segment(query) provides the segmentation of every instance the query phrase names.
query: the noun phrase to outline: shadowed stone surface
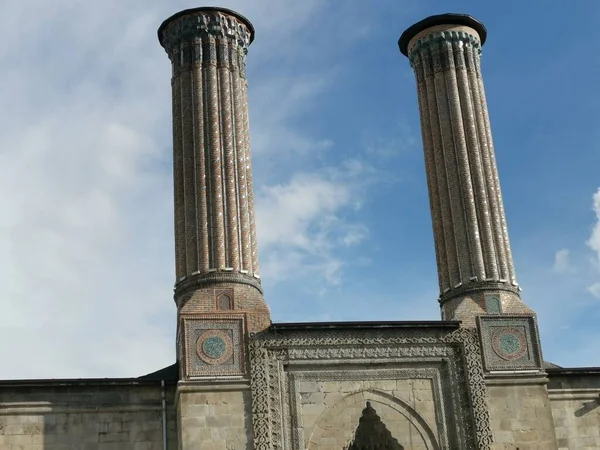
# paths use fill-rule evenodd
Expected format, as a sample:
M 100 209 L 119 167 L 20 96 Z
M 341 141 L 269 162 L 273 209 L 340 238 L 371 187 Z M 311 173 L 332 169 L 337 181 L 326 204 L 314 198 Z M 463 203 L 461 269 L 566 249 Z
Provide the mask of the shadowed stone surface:
M 355 432 L 353 441 L 349 444 L 346 450 L 405 450 L 392 435 L 375 411 L 370 402 L 367 402 L 360 419 L 359 424 Z

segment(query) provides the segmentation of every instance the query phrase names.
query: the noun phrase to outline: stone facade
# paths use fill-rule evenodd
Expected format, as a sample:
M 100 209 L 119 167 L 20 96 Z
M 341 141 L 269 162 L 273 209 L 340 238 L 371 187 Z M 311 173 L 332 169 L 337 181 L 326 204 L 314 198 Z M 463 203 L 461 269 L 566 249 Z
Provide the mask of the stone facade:
M 580 368 L 576 369 L 549 369 L 550 382 L 548 386 L 554 422 L 555 431 L 559 450 L 573 449 L 590 450 L 600 448 L 600 370 Z
M 179 448 L 200 448 L 208 450 L 244 450 L 253 448 L 251 404 L 251 395 L 249 383 L 209 383 L 201 385 L 181 383 L 179 387 L 179 399 L 177 404 L 178 430 Z
M 486 405 L 484 376 L 476 332 L 459 326 L 456 322 L 434 323 L 336 324 L 273 325 L 269 331 L 255 336 L 251 345 L 253 408 L 255 450 L 339 448 L 340 441 L 350 444 L 367 401 L 381 414 L 388 429 L 401 434 L 391 434 L 405 448 L 439 448 L 490 449 L 491 429 Z
M 552 413 L 544 379 L 512 379 L 487 380 L 488 406 L 490 412 L 494 444 L 491 449 L 519 449 L 556 450 L 557 446 Z
M 177 430 L 175 408 L 175 383 L 168 383 L 164 389 L 164 411 L 163 406 L 163 391 L 160 381 L 146 382 L 135 380 L 70 380 L 58 381 L 51 380 L 30 382 L 4 382 L 0 384 L 0 448 L 4 450 L 65 450 L 70 449 L 93 450 L 117 450 L 124 449 L 147 450 L 163 450 L 165 437 L 167 450 L 177 450 Z
M 362 450 L 575 450 L 600 448 L 600 369 L 552 369 L 543 361 L 536 316 L 521 300 L 511 254 L 480 67 L 480 55 L 487 33 L 482 24 L 469 16 L 451 14 L 432 16 L 407 29 L 398 43 L 415 70 L 438 269 L 443 322 L 405 322 L 271 324 L 260 281 L 254 213 L 245 60 L 255 31 L 249 21 L 235 12 L 217 8 L 198 8 L 177 13 L 162 24 L 157 34 L 172 63 L 176 273 L 175 298 L 178 315 L 176 365 L 137 379 L 10 381 L 0 382 L 0 449 L 13 450 Z

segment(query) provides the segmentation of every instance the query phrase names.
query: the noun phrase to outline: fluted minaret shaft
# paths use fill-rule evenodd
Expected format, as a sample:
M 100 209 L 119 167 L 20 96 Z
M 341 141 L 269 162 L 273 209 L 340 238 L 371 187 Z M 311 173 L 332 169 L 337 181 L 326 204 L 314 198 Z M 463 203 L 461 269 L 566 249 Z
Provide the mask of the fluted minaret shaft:
M 519 295 L 506 224 L 480 65 L 480 55 L 486 32 L 482 24 L 469 16 L 446 14 L 425 19 L 406 30 L 399 42 L 401 51 L 408 56 L 416 77 L 425 161 L 435 244 L 441 303 L 472 291 L 499 290 Z
M 253 29 L 247 21 L 235 13 L 221 9 L 200 8 L 183 12 L 167 20 L 159 31 L 159 38 L 172 63 L 173 144 L 174 166 L 176 276 L 178 283 L 190 277 L 218 273 L 240 274 L 257 280 L 259 276 L 252 187 L 246 74 L 245 61 L 247 50 L 252 38 Z

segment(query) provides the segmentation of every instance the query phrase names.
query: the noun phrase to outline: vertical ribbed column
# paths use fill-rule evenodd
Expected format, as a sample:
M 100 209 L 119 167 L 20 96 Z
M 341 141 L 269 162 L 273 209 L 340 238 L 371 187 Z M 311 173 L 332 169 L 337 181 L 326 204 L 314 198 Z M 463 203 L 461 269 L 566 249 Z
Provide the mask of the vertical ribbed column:
M 456 41 L 453 44 L 456 57 L 456 67 L 460 100 L 463 107 L 463 115 L 470 165 L 473 175 L 475 205 L 478 215 L 481 242 L 487 279 L 497 280 L 499 278 L 495 250 L 493 230 L 491 220 L 491 214 L 487 199 L 488 198 L 483 170 L 482 153 L 487 153 L 478 131 L 482 119 L 479 98 L 469 86 L 473 85 L 469 77 L 473 74 L 472 65 L 474 48 L 470 42 Z
M 182 65 L 187 69 L 182 71 L 180 78 L 181 130 L 183 177 L 183 187 L 185 230 L 185 246 L 186 274 L 198 270 L 198 256 L 197 211 L 196 196 L 197 183 L 195 170 L 197 153 L 195 147 L 194 124 L 194 102 L 192 70 L 189 69 L 194 51 L 193 43 L 182 45 Z
M 242 83 L 242 108 L 244 120 L 245 138 L 244 136 L 245 158 L 245 167 L 247 202 L 247 215 L 249 234 L 250 266 L 248 270 L 256 276 L 258 276 L 259 267 L 258 260 L 258 247 L 256 231 L 253 182 L 250 147 L 249 120 L 247 86 L 247 81 L 244 75 Z
M 485 27 L 470 16 L 448 14 L 425 19 L 406 30 L 399 42 L 400 50 L 409 57 L 416 76 L 418 97 L 435 244 L 441 302 L 447 318 L 460 318 L 461 302 L 467 298 L 472 312 L 487 308 L 486 293 L 495 293 L 502 301 L 498 307 L 506 312 L 524 312 L 525 307 L 520 301 L 510 248 L 494 152 L 480 65 L 481 46 L 486 36 Z
M 211 237 L 212 257 L 211 269 L 225 269 L 225 233 L 223 185 L 220 110 L 219 85 L 217 66 L 217 56 L 216 39 L 212 36 L 208 36 L 205 42 L 206 74 L 207 120 L 209 174 L 209 209 Z
M 503 256 L 500 263 L 501 272 L 500 279 L 508 281 L 516 285 L 517 283 L 510 246 L 504 209 L 503 204 L 497 167 L 495 159 L 495 154 L 487 105 L 481 70 L 479 54 L 474 58 L 474 67 L 475 79 L 473 82 L 474 90 L 477 94 L 481 105 L 482 117 L 482 128 L 480 132 L 487 145 L 485 168 L 486 178 L 488 181 L 490 194 L 495 200 L 492 205 L 495 227 L 501 229 L 502 233 L 496 234 L 496 247 Z
M 228 39 L 224 38 L 219 41 L 219 75 L 221 102 L 221 115 L 224 161 L 224 174 L 226 197 L 227 201 L 225 207 L 226 212 L 227 266 L 235 271 L 240 271 L 239 260 L 240 260 L 239 251 L 238 208 L 237 177 L 235 151 L 234 120 L 232 90 L 231 65 L 229 44 Z
M 250 223 L 248 212 L 248 186 L 246 174 L 247 169 L 246 164 L 246 151 L 236 151 L 237 159 L 236 163 L 238 186 L 238 193 L 240 244 L 241 261 L 240 262 L 241 270 L 248 273 L 253 273 L 252 263 Z M 234 114 L 235 142 L 237 150 L 246 148 L 249 141 L 246 127 L 247 125 L 247 110 L 245 106 L 245 83 L 243 59 L 246 57 L 240 49 L 232 54 L 232 82 L 234 105 Z
M 232 11 L 216 8 L 199 8 L 182 12 L 165 21 L 159 30 L 159 39 L 169 55 L 173 66 L 173 120 L 175 223 L 177 291 L 188 290 L 192 284 L 214 283 L 234 280 L 260 288 L 258 269 L 258 248 L 256 238 L 246 73 L 246 55 L 253 31 L 250 23 Z
M 185 221 L 184 187 L 183 170 L 183 159 L 182 144 L 181 121 L 181 65 L 180 61 L 173 62 L 172 91 L 173 141 L 173 162 L 174 184 L 174 219 L 175 249 L 176 279 L 178 280 L 186 275 Z
M 428 88 L 426 82 L 426 76 L 423 63 L 421 58 L 416 58 L 414 65 L 415 74 L 417 79 L 418 102 L 419 106 L 420 119 L 423 126 L 421 130 L 423 139 L 425 152 L 424 153 L 431 215 L 433 224 L 435 251 L 438 270 L 438 280 L 441 292 L 450 288 L 450 275 L 448 270 L 447 253 L 445 246 L 444 231 L 444 222 L 442 214 L 440 194 L 438 187 L 438 181 L 435 157 L 433 150 L 434 146 L 433 141 L 434 140 L 433 131 L 435 125 L 431 123 L 429 112 L 430 108 L 430 103 L 428 95 Z M 437 122 L 437 116 L 432 119 Z
M 210 253 L 208 204 L 207 199 L 209 194 L 207 184 L 206 156 L 205 151 L 206 147 L 205 130 L 204 74 L 203 59 L 203 50 L 202 41 L 198 36 L 194 40 L 194 60 L 192 68 L 194 129 L 194 147 L 197 154 L 195 168 L 196 190 L 196 201 L 198 228 L 198 272 L 203 273 L 209 272 L 210 264 Z

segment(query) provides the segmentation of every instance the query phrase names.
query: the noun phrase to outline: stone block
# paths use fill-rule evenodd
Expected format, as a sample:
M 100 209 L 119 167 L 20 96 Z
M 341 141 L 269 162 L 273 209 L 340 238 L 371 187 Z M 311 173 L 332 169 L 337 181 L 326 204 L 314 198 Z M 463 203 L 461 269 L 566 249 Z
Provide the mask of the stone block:
M 298 385 L 298 392 L 301 393 L 314 393 L 319 392 L 319 390 L 316 382 L 308 381 L 304 381 L 306 382 L 299 382 Z

